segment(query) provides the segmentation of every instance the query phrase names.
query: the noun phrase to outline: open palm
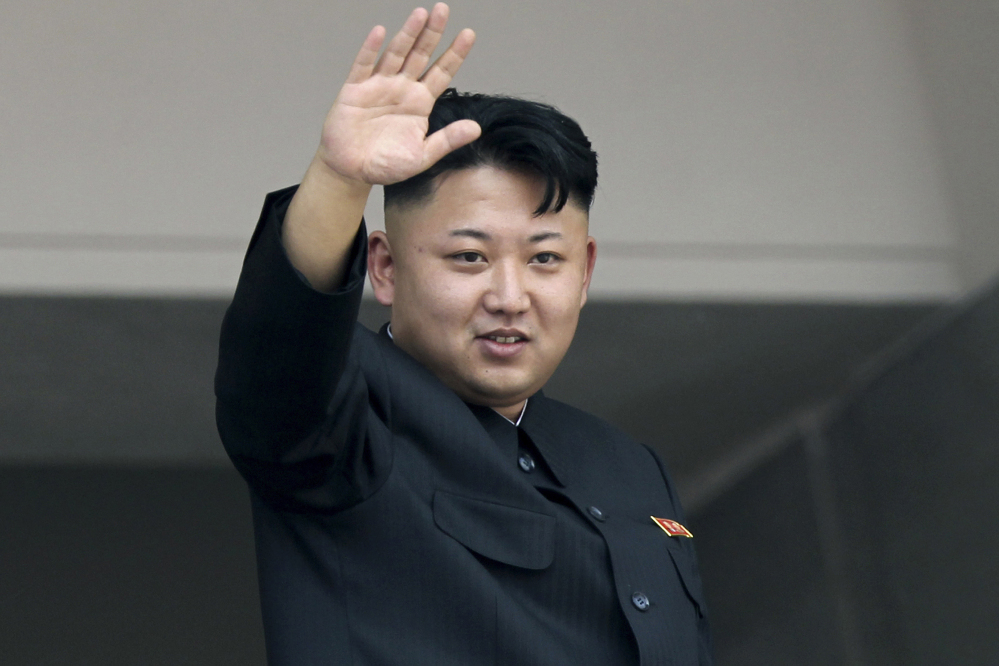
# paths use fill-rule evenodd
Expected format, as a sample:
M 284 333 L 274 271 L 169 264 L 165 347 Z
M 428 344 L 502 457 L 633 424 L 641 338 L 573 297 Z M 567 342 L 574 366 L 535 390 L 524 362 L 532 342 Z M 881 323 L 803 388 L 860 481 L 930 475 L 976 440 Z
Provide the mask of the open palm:
M 346 178 L 371 184 L 390 184 L 404 180 L 425 170 L 449 152 L 474 140 L 481 133 L 478 124 L 470 120 L 458 120 L 427 137 L 428 117 L 438 96 L 447 88 L 473 45 L 475 36 L 471 30 L 463 30 L 430 68 L 424 71 L 447 23 L 448 7 L 439 2 L 429 14 L 423 8 L 414 10 L 399 33 L 391 40 L 380 59 L 378 53 L 385 36 L 385 29 L 378 25 L 370 32 L 354 62 L 347 80 L 332 107 L 324 124 L 319 156 L 334 171 Z

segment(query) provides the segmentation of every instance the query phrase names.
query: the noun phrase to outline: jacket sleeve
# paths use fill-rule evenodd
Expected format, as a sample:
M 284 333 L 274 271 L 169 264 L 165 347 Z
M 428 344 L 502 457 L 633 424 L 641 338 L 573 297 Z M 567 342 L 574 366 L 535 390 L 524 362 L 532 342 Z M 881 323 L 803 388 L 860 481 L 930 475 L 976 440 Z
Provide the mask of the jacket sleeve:
M 348 271 L 341 287 L 334 294 L 315 291 L 289 262 L 281 242 L 281 225 L 295 187 L 269 194 L 247 251 L 234 297 L 222 322 L 218 364 L 215 378 L 216 420 L 220 437 L 232 461 L 256 493 L 280 509 L 337 509 L 350 502 L 351 475 L 365 470 L 344 469 L 364 446 L 367 411 L 365 379 L 349 357 L 365 278 L 366 235 L 363 223 L 351 248 Z

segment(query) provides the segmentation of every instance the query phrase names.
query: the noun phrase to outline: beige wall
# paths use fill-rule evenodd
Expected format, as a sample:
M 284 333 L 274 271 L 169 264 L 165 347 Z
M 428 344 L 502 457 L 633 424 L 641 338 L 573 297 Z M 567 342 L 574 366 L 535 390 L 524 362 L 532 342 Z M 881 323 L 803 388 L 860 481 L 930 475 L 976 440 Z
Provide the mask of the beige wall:
M 973 282 L 962 258 L 971 255 L 976 226 L 961 225 L 951 170 L 955 158 L 939 134 L 939 109 L 924 73 L 926 60 L 910 7 L 899 0 L 654 2 L 650 1 L 511 3 L 453 1 L 451 34 L 464 25 L 476 28 L 480 41 L 455 83 L 459 88 L 524 95 L 556 104 L 583 123 L 601 156 L 602 181 L 592 219 L 600 247 L 595 296 L 622 297 L 794 300 L 915 300 L 952 297 Z M 264 192 L 296 182 L 311 156 L 321 121 L 367 28 L 380 21 L 395 29 L 410 7 L 410 1 L 246 3 L 92 3 L 40 0 L 0 11 L 0 291 L 229 294 Z M 960 39 L 960 25 L 933 38 L 945 45 Z M 376 226 L 381 216 L 373 200 L 368 216 Z

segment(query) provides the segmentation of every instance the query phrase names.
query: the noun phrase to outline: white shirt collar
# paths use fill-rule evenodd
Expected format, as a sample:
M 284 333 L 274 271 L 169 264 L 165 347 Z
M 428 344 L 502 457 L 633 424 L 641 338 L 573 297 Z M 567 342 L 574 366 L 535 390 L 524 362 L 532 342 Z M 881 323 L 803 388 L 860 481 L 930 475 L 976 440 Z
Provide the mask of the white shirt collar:
M 519 426 L 523 418 L 525 411 L 526 413 L 526 408 L 528 400 L 526 398 L 520 413 L 515 421 L 509 419 L 504 416 L 504 418 L 514 425 Z

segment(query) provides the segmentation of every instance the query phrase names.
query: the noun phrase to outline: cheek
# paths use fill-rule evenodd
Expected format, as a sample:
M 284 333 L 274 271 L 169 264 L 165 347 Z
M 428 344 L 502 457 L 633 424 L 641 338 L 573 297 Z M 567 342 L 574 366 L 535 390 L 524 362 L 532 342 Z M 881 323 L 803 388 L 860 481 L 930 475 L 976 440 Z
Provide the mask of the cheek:
M 431 326 L 450 325 L 463 322 L 474 315 L 480 299 L 476 281 L 468 277 L 441 270 L 426 270 L 415 276 L 410 283 L 414 287 L 412 291 L 413 301 L 420 306 L 419 316 Z
M 581 307 L 582 290 L 579 282 L 573 278 L 560 279 L 544 286 L 539 292 L 540 301 L 538 310 L 549 325 L 560 329 L 568 326 L 574 329 Z

